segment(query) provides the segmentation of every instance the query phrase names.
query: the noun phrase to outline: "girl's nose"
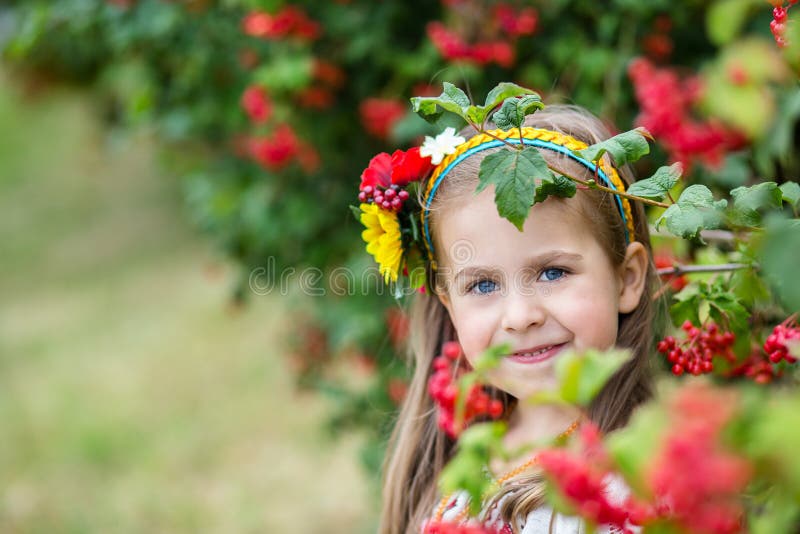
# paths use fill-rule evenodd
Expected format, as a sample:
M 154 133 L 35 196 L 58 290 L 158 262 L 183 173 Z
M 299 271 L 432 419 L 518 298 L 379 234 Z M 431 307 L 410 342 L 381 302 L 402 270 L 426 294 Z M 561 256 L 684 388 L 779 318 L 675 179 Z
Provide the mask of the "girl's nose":
M 546 317 L 546 312 L 539 295 L 512 293 L 506 297 L 501 324 L 504 331 L 509 332 L 520 332 L 543 323 Z

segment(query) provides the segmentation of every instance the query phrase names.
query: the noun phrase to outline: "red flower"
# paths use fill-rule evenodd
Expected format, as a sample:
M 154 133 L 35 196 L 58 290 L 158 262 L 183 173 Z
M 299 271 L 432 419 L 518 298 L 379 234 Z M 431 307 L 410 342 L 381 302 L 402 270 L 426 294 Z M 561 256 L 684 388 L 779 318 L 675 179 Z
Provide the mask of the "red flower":
M 405 151 L 397 150 L 392 154 L 391 161 L 392 168 L 391 173 L 391 183 L 396 184 L 402 187 L 413 181 L 418 181 L 425 177 L 433 168 L 430 156 L 424 157 L 420 156 L 420 147 L 415 147 Z
M 371 159 L 367 168 L 362 172 L 360 190 L 369 185 L 374 189 L 377 185 L 385 188 L 391 186 L 392 162 L 392 157 L 387 153 L 383 152 L 378 154 Z
M 241 104 L 244 109 L 250 118 L 255 123 L 262 123 L 267 121 L 271 115 L 272 111 L 272 106 L 268 95 L 263 87 L 256 85 L 251 85 L 244 92 L 241 99 Z
M 289 5 L 273 15 L 259 10 L 248 13 L 243 21 L 243 30 L 245 34 L 263 39 L 276 40 L 291 36 L 301 40 L 314 40 L 320 35 L 319 24 L 308 18 L 304 11 L 295 6 Z
M 406 111 L 406 105 L 398 100 L 392 99 L 368 98 L 362 102 L 359 109 L 362 123 L 367 132 L 381 139 L 387 139 L 393 127 L 397 121 L 405 115 Z
M 292 128 L 286 124 L 282 124 L 276 128 L 271 136 L 252 139 L 249 144 L 249 151 L 251 155 L 256 161 L 269 170 L 278 170 L 283 168 L 289 164 L 297 155 L 301 148 L 300 144 Z

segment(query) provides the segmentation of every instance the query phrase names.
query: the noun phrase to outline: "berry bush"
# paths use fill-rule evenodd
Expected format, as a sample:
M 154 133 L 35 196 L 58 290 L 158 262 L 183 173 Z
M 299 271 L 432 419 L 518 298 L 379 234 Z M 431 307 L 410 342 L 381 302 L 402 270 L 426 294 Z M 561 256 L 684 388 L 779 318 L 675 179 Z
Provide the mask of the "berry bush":
M 682 499 L 688 471 L 662 467 L 686 465 L 686 458 L 714 459 L 704 477 L 703 495 L 724 494 L 720 510 L 741 510 L 726 499 L 747 481 L 773 485 L 784 492 L 768 501 L 751 500 L 745 526 L 756 532 L 787 532 L 798 515 L 800 479 L 792 452 L 800 447 L 796 402 L 800 286 L 795 281 L 800 258 L 800 164 L 798 145 L 800 42 L 794 1 L 726 0 L 676 2 L 615 0 L 602 6 L 588 0 L 530 1 L 447 0 L 427 2 L 232 0 L 11 0 L 0 7 L 0 47 L 20 89 L 34 95 L 60 82 L 81 86 L 95 95 L 97 116 L 116 132 L 147 130 L 159 138 L 170 169 L 183 181 L 188 213 L 242 271 L 231 297 L 241 302 L 272 285 L 258 274 L 311 267 L 331 275 L 343 267 L 360 274 L 371 265 L 358 236 L 362 229 L 347 210 L 360 181 L 362 198 L 399 211 L 405 199 L 391 170 L 422 164 L 412 148 L 421 138 L 464 123 L 446 118 L 434 127 L 412 113 L 408 97 L 438 95 L 445 81 L 481 96 L 502 80 L 512 80 L 541 94 L 545 103 L 568 102 L 582 105 L 623 130 L 642 125 L 654 135 L 653 157 L 636 163 L 639 176 L 650 176 L 662 165 L 680 164 L 683 177 L 642 184 L 636 194 L 649 200 L 658 267 L 664 283 L 657 296 L 669 304 L 670 336 L 654 340 L 654 357 L 674 394 L 650 410 L 664 421 L 710 408 L 703 403 L 731 387 L 734 410 L 720 423 L 683 421 L 687 430 L 663 434 L 664 449 L 649 456 L 664 461 L 644 473 L 643 444 L 653 441 L 635 420 L 627 438 L 612 439 L 609 448 L 643 498 L 642 515 L 663 532 L 728 532 L 730 516 L 693 508 Z M 392 414 L 403 399 L 408 372 L 402 358 L 408 325 L 403 306 L 378 283 L 355 278 L 344 292 L 333 276 L 320 276 L 306 290 L 316 296 L 299 309 L 290 363 L 301 387 L 314 388 L 332 399 L 331 427 L 343 432 L 358 428 L 370 438 L 363 457 L 368 469 L 378 470 Z M 442 420 L 453 433 L 472 418 L 458 413 L 449 348 L 438 362 L 430 392 L 451 415 Z M 468 415 L 497 416 L 498 407 L 477 388 L 469 389 Z M 555 455 L 551 463 L 556 480 L 567 480 L 577 465 Z M 680 389 L 698 374 L 708 375 L 710 392 Z M 370 378 L 357 384 L 341 379 L 341 368 L 358 370 Z M 393 155 L 371 166 L 370 159 L 383 150 Z M 361 174 L 381 166 L 390 173 Z M 747 472 L 729 454 L 748 462 Z M 710 517 L 694 524 L 685 517 Z

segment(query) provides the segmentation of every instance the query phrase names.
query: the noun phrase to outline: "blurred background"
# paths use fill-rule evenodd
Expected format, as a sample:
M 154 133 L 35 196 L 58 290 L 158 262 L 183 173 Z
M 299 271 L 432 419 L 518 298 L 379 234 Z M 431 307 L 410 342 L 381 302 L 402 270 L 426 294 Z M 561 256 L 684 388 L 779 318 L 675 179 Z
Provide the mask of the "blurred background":
M 655 156 L 637 170 L 646 177 L 660 164 L 681 160 L 688 170 L 686 182 L 727 189 L 767 177 L 780 183 L 800 176 L 796 140 L 800 101 L 796 81 L 800 55 L 789 3 L 782 19 L 765 0 L 610 1 L 555 0 L 332 1 L 222 0 L 7 0 L 0 8 L 0 359 L 0 532 L 373 532 L 379 504 L 378 473 L 392 419 L 403 396 L 408 372 L 400 356 L 407 328 L 403 306 L 362 273 L 372 266 L 348 204 L 355 204 L 360 173 L 375 153 L 413 146 L 446 125 L 430 125 L 410 113 L 407 97 L 439 94 L 443 80 L 458 84 L 479 99 L 499 81 L 513 81 L 541 92 L 545 103 L 566 102 L 583 105 L 621 130 L 644 124 L 656 137 Z M 683 244 L 656 243 L 662 262 L 705 261 Z M 342 266 L 354 274 L 343 293 L 330 274 Z

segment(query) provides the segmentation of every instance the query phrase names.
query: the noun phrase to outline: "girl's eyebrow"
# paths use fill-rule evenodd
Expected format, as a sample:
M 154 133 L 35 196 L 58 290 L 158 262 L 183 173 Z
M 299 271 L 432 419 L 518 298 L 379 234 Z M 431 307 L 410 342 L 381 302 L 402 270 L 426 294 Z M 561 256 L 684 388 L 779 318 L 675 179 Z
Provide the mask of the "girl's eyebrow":
M 537 268 L 555 261 L 568 261 L 577 262 L 582 260 L 583 256 L 579 254 L 560 250 L 556 250 L 546 252 L 536 256 L 531 257 L 526 263 Z M 498 272 L 497 268 L 485 266 L 467 266 L 457 272 L 454 279 L 458 279 L 459 277 L 477 274 L 494 274 Z

